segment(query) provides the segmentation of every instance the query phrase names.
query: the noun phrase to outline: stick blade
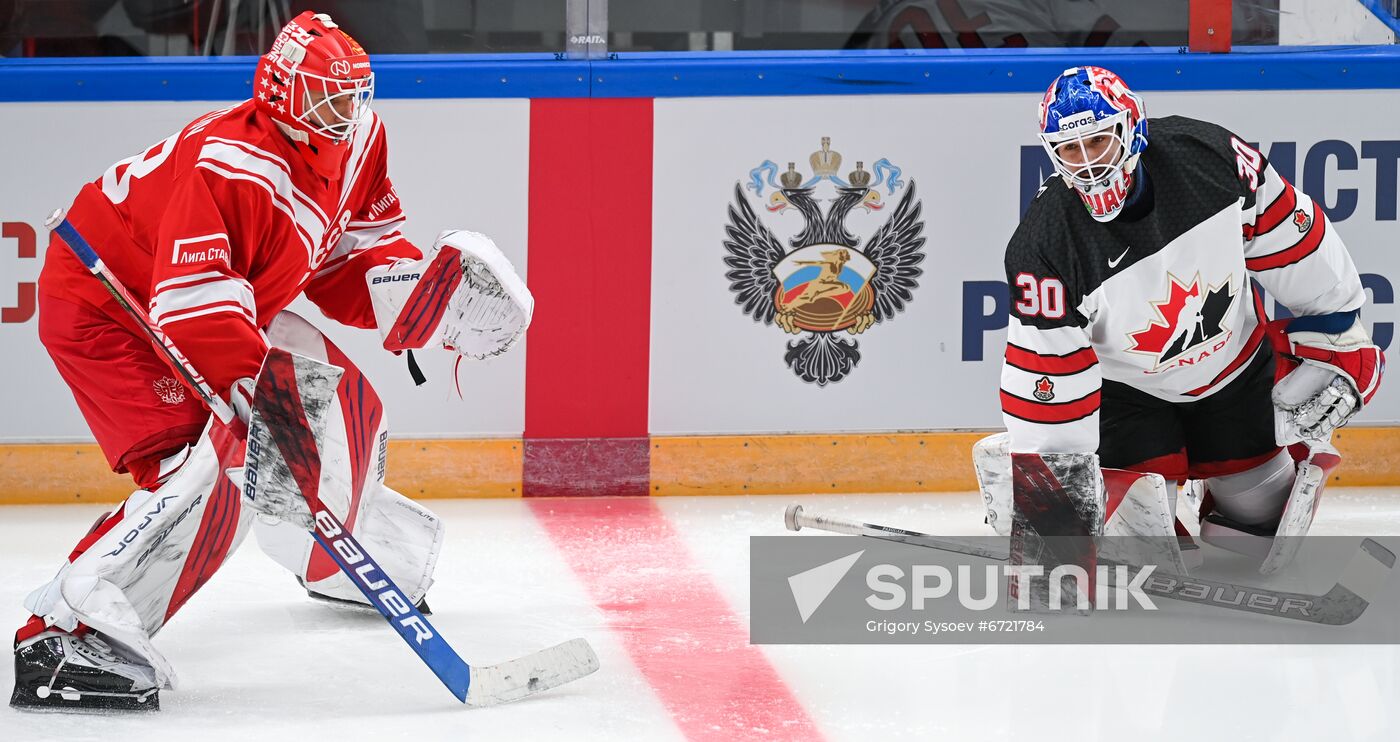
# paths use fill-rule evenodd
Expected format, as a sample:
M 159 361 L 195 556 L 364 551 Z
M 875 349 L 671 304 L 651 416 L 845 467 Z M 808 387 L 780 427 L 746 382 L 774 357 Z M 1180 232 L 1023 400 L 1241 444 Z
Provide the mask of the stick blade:
M 576 680 L 595 672 L 599 667 L 598 657 L 586 640 L 577 638 L 520 658 L 489 666 L 473 666 L 466 701 L 468 707 L 482 707 L 515 701 Z
M 1375 598 L 1388 579 L 1397 559 L 1393 552 L 1372 539 L 1368 538 L 1363 541 L 1357 554 L 1348 565 L 1334 587 L 1324 597 L 1316 622 L 1329 625 L 1347 625 L 1358 619 Z

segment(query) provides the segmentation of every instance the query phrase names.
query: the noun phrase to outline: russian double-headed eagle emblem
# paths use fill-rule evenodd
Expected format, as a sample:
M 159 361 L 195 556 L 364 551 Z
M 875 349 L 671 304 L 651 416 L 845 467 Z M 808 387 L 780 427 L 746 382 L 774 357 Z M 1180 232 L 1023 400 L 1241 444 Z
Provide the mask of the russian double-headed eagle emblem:
M 829 137 L 822 137 L 820 149 L 809 156 L 810 174 L 801 173 L 792 161 L 782 173 L 773 161 L 765 161 L 751 171 L 748 184 L 736 183 L 734 203 L 728 208 L 726 274 L 737 303 L 753 320 L 802 337 L 787 344 L 786 363 L 802 380 L 822 386 L 845 379 L 861 358 L 857 340 L 839 334 L 858 335 L 902 312 L 918 285 L 924 245 L 921 205 L 915 195 L 915 182 L 901 180 L 902 170 L 882 158 L 868 172 L 861 161 L 842 179 L 842 155 L 831 149 Z M 889 197 L 904 191 L 886 221 L 864 241 L 847 228 L 847 218 L 856 207 L 870 213 L 886 209 L 881 186 Z M 802 223 L 785 245 L 758 216 L 759 208 L 782 219 L 800 214 Z M 792 232 L 798 225 L 781 224 Z
M 173 378 L 167 376 L 156 380 L 151 384 L 157 397 L 163 402 L 170 405 L 182 404 L 186 399 L 183 386 Z

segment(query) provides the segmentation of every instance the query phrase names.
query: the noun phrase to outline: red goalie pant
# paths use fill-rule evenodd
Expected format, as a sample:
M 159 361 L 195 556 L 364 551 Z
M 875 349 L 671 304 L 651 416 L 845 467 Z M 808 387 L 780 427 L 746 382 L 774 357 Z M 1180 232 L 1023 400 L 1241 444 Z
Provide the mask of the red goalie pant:
M 139 487 L 149 488 L 159 479 L 158 462 L 197 440 L 209 416 L 200 399 L 182 384 L 139 329 L 92 308 L 39 293 L 39 337 L 66 383 L 113 472 L 130 472 Z

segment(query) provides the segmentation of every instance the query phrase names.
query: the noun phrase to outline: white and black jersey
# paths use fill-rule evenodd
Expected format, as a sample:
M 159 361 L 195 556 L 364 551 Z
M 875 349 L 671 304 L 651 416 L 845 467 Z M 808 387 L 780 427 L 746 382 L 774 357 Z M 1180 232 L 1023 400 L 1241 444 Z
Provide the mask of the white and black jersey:
M 1032 203 L 1006 249 L 1005 264 L 1013 302 L 1000 394 L 1013 452 L 1092 452 L 1100 447 L 1100 390 L 1105 380 L 1121 383 L 1165 402 L 1188 403 L 1210 397 L 1242 373 L 1264 342 L 1265 312 L 1249 280 L 1253 278 L 1297 316 L 1357 310 L 1365 300 L 1359 276 L 1339 236 L 1315 202 L 1279 175 L 1258 151 L 1222 127 L 1180 116 L 1149 120 L 1150 143 L 1143 154 L 1130 204 L 1111 223 L 1093 221 L 1079 197 L 1057 176 L 1048 181 Z

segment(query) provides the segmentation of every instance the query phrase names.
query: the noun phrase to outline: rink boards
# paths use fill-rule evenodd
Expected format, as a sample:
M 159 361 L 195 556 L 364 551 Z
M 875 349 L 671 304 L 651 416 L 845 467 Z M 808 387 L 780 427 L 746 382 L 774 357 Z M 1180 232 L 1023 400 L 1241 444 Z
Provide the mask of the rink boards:
M 318 324 L 362 366 L 383 397 L 398 441 L 389 465 L 391 482 L 420 495 L 520 495 L 742 493 L 746 491 L 910 491 L 970 488 L 969 431 L 1000 428 L 997 383 L 1008 302 L 1001 250 L 1049 167 L 1033 136 L 1038 89 L 1069 62 L 1092 61 L 1114 67 L 1146 95 L 1149 116 L 1186 115 L 1218 122 L 1258 146 L 1280 172 L 1323 204 L 1354 256 L 1371 301 L 1362 317 L 1387 353 L 1394 340 L 1400 136 L 1382 113 L 1400 107 L 1400 59 L 1390 49 L 1347 53 L 1243 54 L 1220 57 L 1102 52 L 997 61 L 776 57 L 732 62 L 639 60 L 633 67 L 517 65 L 495 79 L 491 62 L 461 62 L 457 78 L 440 62 L 423 84 L 406 61 L 383 74 L 374 104 L 389 130 L 390 171 L 409 217 L 407 237 L 426 247 L 440 229 L 462 227 L 490 234 L 522 271 L 537 297 L 536 319 L 525 343 L 503 359 L 460 365 L 454 386 L 452 357 L 440 351 L 419 356 L 431 383 L 414 389 L 401 360 L 379 350 L 375 334 L 336 327 L 305 300 L 292 307 Z M 0 70 L 0 146 L 0 351 L 4 414 L 0 419 L 0 501 L 52 502 L 124 495 L 121 479 L 105 474 L 75 405 L 36 338 L 34 287 L 45 249 L 42 219 L 110 165 L 240 95 L 242 69 L 231 61 L 204 75 L 221 100 L 162 100 L 148 64 L 103 96 L 47 67 L 25 72 L 53 76 L 51 92 L 14 85 L 15 69 Z M 841 221 L 856 246 L 841 275 L 852 294 L 808 309 L 796 334 L 753 318 L 754 289 L 724 261 L 747 236 L 766 230 L 784 243 L 821 222 L 802 204 L 776 196 L 789 164 L 826 215 L 860 169 L 873 185 Z M 1400 422 L 1400 394 L 1386 385 L 1339 442 L 1349 459 L 1341 477 L 1352 484 L 1400 483 L 1392 432 Z M 784 297 L 799 298 L 827 257 L 810 248 L 764 267 L 784 279 Z M 922 271 L 902 297 L 875 293 L 868 278 L 893 259 Z M 901 214 L 909 234 L 895 256 L 864 253 Z M 876 302 L 885 311 L 857 334 L 816 330 L 852 324 Z M 186 73 L 166 74 L 165 98 L 192 97 Z

